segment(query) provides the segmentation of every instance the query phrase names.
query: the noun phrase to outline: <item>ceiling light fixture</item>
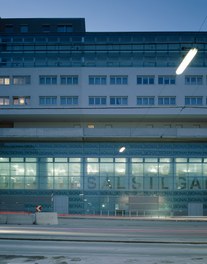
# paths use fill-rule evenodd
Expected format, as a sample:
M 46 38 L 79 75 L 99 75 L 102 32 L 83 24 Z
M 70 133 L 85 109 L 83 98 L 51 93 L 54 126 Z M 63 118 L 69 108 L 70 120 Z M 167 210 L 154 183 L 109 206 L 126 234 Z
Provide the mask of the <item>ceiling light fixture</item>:
M 193 59 L 198 51 L 199 50 L 195 48 L 191 48 L 193 49 L 190 49 L 180 64 L 176 71 L 177 76 L 178 75 L 182 74 L 187 67 Z

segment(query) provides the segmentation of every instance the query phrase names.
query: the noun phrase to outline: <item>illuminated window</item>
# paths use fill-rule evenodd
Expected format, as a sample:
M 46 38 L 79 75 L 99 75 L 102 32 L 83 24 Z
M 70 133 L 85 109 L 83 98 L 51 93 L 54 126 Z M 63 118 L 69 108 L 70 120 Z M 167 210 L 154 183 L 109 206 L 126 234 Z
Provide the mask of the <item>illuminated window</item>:
M 0 97 L 0 105 L 9 105 L 9 97 Z
M 95 128 L 95 125 L 93 124 L 88 124 L 87 127 L 90 128 Z
M 8 76 L 0 76 L 0 85 L 10 85 L 10 77 Z
M 23 96 L 16 96 L 14 97 L 13 98 L 13 105 L 29 105 L 30 103 L 30 97 L 29 96 L 23 97 L 25 96 L 21 97 Z
M 12 83 L 12 84 L 17 85 L 26 85 L 31 83 L 31 77 L 29 76 L 13 76 Z

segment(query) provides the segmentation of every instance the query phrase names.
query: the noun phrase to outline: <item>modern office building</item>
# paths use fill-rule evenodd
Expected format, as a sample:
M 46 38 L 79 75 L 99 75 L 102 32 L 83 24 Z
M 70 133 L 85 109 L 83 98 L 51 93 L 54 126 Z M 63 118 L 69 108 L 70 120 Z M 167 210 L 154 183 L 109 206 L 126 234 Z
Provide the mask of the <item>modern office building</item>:
M 43 211 L 55 211 L 59 213 L 80 214 L 127 215 L 153 216 L 162 215 L 207 215 L 207 32 L 86 32 L 84 19 L 59 18 L 55 19 L 22 19 L 0 19 L 0 211 L 19 211 L 34 212 L 36 205 L 42 204 Z M 180 75 L 176 75 L 176 69 L 188 51 L 194 47 L 198 48 L 198 52 L 188 68 Z

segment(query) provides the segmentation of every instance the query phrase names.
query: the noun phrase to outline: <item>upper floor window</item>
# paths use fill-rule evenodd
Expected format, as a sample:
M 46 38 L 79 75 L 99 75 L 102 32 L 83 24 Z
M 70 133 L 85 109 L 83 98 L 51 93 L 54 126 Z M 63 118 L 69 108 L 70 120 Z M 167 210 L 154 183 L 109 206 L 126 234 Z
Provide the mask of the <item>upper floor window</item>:
M 8 76 L 0 76 L 0 85 L 10 85 L 10 77 Z
M 87 128 L 93 129 L 94 127 L 95 129 L 95 124 L 91 123 L 90 122 L 87 126 Z
M 42 85 L 56 85 L 57 83 L 57 76 L 52 76 L 53 75 L 49 76 L 39 76 L 39 83 Z
M 127 105 L 128 103 L 128 97 L 126 96 L 113 96 L 111 97 L 110 98 L 110 105 Z
M 50 32 L 50 25 L 46 24 L 44 25 L 42 25 L 42 32 L 46 33 L 49 32 Z
M 69 76 L 60 76 L 60 81 L 62 85 L 77 85 L 78 83 L 78 76 L 73 76 L 67 75 Z
M 12 83 L 12 84 L 17 85 L 23 85 L 30 84 L 31 82 L 31 77 L 29 76 L 13 76 Z
M 153 97 L 137 97 L 137 105 L 154 105 L 155 103 L 155 98 Z
M 4 96 L 2 97 L 1 95 L 0 100 L 0 105 L 9 105 L 10 101 L 9 103 L 9 97 L 8 96 Z
M 174 85 L 176 82 L 176 77 L 174 76 L 169 76 L 165 75 L 167 76 L 158 76 L 158 84 L 167 85 Z
M 5 28 L 5 33 L 13 33 L 14 30 L 13 25 L 6 25 Z
M 61 96 L 60 99 L 60 104 L 63 105 L 78 105 L 78 96 Z
M 89 84 L 92 85 L 106 85 L 106 83 L 107 77 L 105 76 L 89 76 Z
M 29 105 L 30 103 L 30 97 L 28 96 L 14 96 L 13 99 L 13 104 L 16 105 Z
M 56 105 L 57 103 L 57 97 L 55 96 L 40 96 L 39 99 L 39 104 L 42 105 Z
M 127 85 L 128 83 L 128 76 L 121 76 L 117 75 L 119 76 L 110 76 L 110 84 L 115 85 Z
M 145 76 L 138 75 L 137 78 L 137 84 L 140 85 L 151 85 L 149 84 L 153 85 L 155 81 L 155 77 L 153 76 L 147 76 L 143 75 Z
M 185 84 L 188 85 L 202 85 L 203 83 L 203 76 L 197 75 L 199 76 L 193 75 L 195 76 L 185 76 Z
M 23 33 L 28 33 L 29 30 L 28 25 L 21 25 L 20 28 L 20 32 Z
M 72 25 L 58 25 L 57 30 L 57 32 L 61 33 L 72 32 L 73 32 L 73 28 Z
M 176 97 L 158 97 L 158 105 L 176 105 Z
M 185 99 L 185 105 L 201 105 L 203 104 L 203 100 L 202 96 L 186 96 Z
M 106 105 L 107 101 L 107 97 L 105 96 L 90 96 L 89 99 L 89 105 Z

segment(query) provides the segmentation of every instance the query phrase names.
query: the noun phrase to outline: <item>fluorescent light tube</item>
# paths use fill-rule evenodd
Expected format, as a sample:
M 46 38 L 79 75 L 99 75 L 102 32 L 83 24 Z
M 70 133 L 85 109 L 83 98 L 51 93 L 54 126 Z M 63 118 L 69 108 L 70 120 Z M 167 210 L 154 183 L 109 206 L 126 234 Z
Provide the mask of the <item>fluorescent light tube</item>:
M 191 49 L 190 49 L 179 66 L 176 71 L 177 76 L 178 75 L 182 74 L 187 67 L 193 59 L 195 56 L 198 50 L 199 49 L 193 48 Z

